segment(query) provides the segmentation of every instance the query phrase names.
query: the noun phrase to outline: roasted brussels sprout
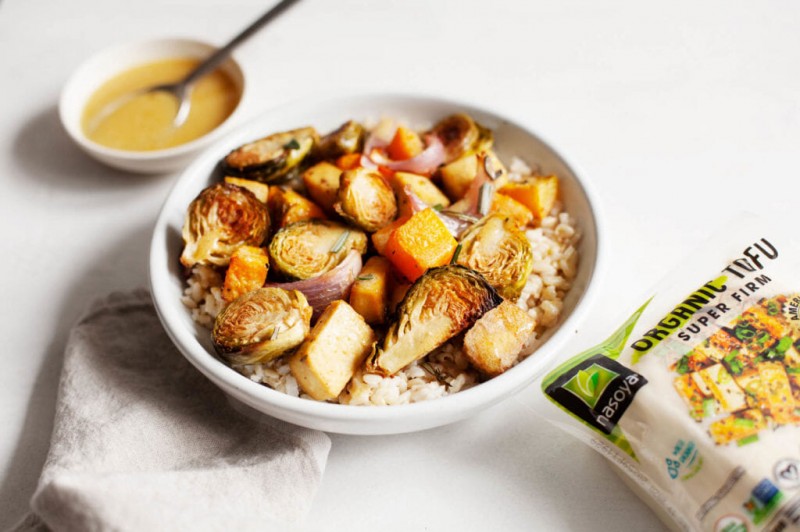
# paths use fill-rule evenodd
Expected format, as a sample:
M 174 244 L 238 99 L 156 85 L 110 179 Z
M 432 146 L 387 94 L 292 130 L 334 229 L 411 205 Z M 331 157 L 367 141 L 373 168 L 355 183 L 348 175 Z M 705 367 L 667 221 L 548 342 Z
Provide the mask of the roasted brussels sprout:
M 223 161 L 223 171 L 228 175 L 245 178 L 267 183 L 271 183 L 292 177 L 298 172 L 300 165 L 318 141 L 318 135 L 315 129 L 310 126 L 281 133 L 277 133 L 239 147 L 228 154 Z
M 314 151 L 314 156 L 318 159 L 334 159 L 344 155 L 361 151 L 364 142 L 365 134 L 363 126 L 357 122 L 351 120 L 346 122 L 334 131 L 324 136 L 320 141 Z
M 517 226 L 515 221 L 510 217 L 499 213 L 493 213 L 483 218 L 465 232 L 460 241 L 461 249 L 456 262 L 482 274 L 491 285 L 505 298 L 514 300 L 518 298 L 532 270 L 533 264 L 533 255 L 530 244 L 525 235 Z
M 479 273 L 458 265 L 448 265 L 429 270 L 412 285 L 397 310 L 395 320 L 390 327 L 381 345 L 375 349 L 368 359 L 367 369 L 372 372 L 392 375 L 414 361 L 423 357 L 460 332 L 470 327 L 485 313 L 501 303 L 502 299 L 487 281 Z
M 237 365 L 267 362 L 300 345 L 309 333 L 312 310 L 303 294 L 296 290 L 288 291 L 280 288 L 268 287 L 249 292 L 239 297 L 221 312 L 216 318 L 212 332 L 212 340 L 217 351 L 232 363 Z
M 338 193 L 338 200 L 334 207 L 335 211 L 345 219 L 369 232 L 375 232 L 391 222 L 397 214 L 397 204 L 394 192 L 381 175 L 369 169 L 360 168 L 346 171 L 341 175 Z
M 254 194 L 245 188 L 225 183 L 217 183 L 206 188 L 193 201 L 188 208 L 182 232 L 184 247 L 180 260 L 184 266 L 191 267 L 197 264 L 221 266 L 227 265 L 235 249 L 241 245 L 258 246 L 262 244 L 269 232 L 269 219 L 267 206 L 256 198 Z
M 350 250 L 355 250 L 362 254 L 366 252 L 367 238 L 363 232 L 334 222 L 317 220 L 295 222 L 279 230 L 274 236 L 269 247 L 269 253 L 271 264 L 288 279 L 295 280 L 316 277 L 336 267 L 347 255 Z
M 471 117 L 463 113 L 458 113 L 447 117 L 436 124 L 431 132 L 439 137 L 443 144 L 445 149 L 445 163 L 448 163 L 475 149 L 479 141 L 490 130 L 483 130 L 474 121 Z

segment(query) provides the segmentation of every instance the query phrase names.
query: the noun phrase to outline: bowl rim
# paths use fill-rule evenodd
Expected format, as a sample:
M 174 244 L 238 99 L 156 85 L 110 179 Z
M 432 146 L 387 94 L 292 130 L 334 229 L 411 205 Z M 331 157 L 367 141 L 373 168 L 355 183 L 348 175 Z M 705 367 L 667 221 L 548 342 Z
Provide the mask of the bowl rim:
M 190 141 L 173 147 L 146 151 L 124 150 L 105 146 L 90 139 L 84 134 L 79 122 L 72 119 L 70 114 L 74 107 L 70 101 L 75 92 L 87 92 L 87 96 L 80 100 L 79 118 L 89 98 L 98 87 L 88 91 L 81 91 L 82 83 L 94 66 L 116 56 L 120 56 L 138 50 L 163 47 L 167 53 L 162 56 L 169 59 L 169 48 L 176 46 L 192 46 L 213 51 L 220 47 L 207 41 L 193 37 L 171 36 L 173 37 L 158 37 L 124 42 L 100 50 L 86 58 L 71 74 L 61 90 L 58 103 L 58 113 L 61 124 L 72 140 L 87 151 L 94 152 L 105 157 L 145 162 L 181 156 L 213 143 L 226 133 L 235 116 L 242 107 L 247 91 L 247 73 L 235 50 L 222 64 L 221 67 L 228 65 L 236 70 L 240 79 L 236 80 L 240 88 L 239 100 L 231 113 L 217 126 L 203 135 Z M 118 75 L 138 63 L 131 63 L 114 70 Z M 110 74 L 103 81 L 109 81 L 115 74 Z
M 149 269 L 151 297 L 158 315 L 168 335 L 184 357 L 225 392 L 238 398 L 248 397 L 260 405 L 268 404 L 280 410 L 331 421 L 362 422 L 383 422 L 427 415 L 440 416 L 490 405 L 513 395 L 548 371 L 556 361 L 556 357 L 536 370 L 525 370 L 536 363 L 535 356 L 528 357 L 510 370 L 471 388 L 431 400 L 399 405 L 385 405 L 375 408 L 309 400 L 283 393 L 251 380 L 226 365 L 202 346 L 187 328 L 172 326 L 169 315 L 172 302 L 167 300 L 158 285 L 169 281 L 170 275 L 167 267 L 166 238 L 168 222 L 180 192 L 194 182 L 193 176 L 202 168 L 214 168 L 208 163 L 210 158 L 238 136 L 293 106 L 315 107 L 359 100 L 390 100 L 421 104 L 435 104 L 449 107 L 456 106 L 468 113 L 489 115 L 521 130 L 545 146 L 574 176 L 574 184 L 583 192 L 593 223 L 595 246 L 595 259 L 584 290 L 577 300 L 571 313 L 557 325 L 557 329 L 537 350 L 547 347 L 554 349 L 563 346 L 589 312 L 596 297 L 605 267 L 605 240 L 602 215 L 597 195 L 590 182 L 577 171 L 574 163 L 568 163 L 557 149 L 532 129 L 485 105 L 444 96 L 409 92 L 350 92 L 311 100 L 290 101 L 268 110 L 241 124 L 195 159 L 181 174 L 166 197 L 158 216 L 151 241 Z

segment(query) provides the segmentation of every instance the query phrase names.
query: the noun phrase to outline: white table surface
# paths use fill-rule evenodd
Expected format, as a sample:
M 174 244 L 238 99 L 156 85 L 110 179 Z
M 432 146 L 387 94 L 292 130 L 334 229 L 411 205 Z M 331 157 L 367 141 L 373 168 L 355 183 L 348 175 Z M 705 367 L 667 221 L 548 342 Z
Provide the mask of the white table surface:
M 242 119 L 289 100 L 350 91 L 425 91 L 472 101 L 516 118 L 552 142 L 600 193 L 610 261 L 592 316 L 566 348 L 565 356 L 599 341 L 660 276 L 688 254 L 715 228 L 745 209 L 796 227 L 800 197 L 800 2 L 743 0 L 647 2 L 632 1 L 427 1 L 305 0 L 277 23 L 244 45 L 238 55 L 249 71 L 250 97 Z M 0 529 L 13 524 L 25 511 L 47 451 L 53 418 L 56 388 L 67 331 L 88 302 L 97 296 L 146 284 L 149 236 L 158 210 L 177 174 L 146 177 L 127 175 L 94 163 L 69 142 L 57 119 L 57 97 L 69 74 L 89 55 L 110 45 L 147 37 L 179 35 L 203 37 L 219 44 L 262 11 L 265 3 L 253 1 L 6 0 L 0 4 L 0 247 L 2 369 L 0 373 Z M 557 429 L 542 423 L 529 409 L 534 388 L 471 419 L 424 433 L 374 438 L 335 436 L 323 482 L 305 527 L 309 530 L 660 530 L 656 516 L 618 480 L 600 456 Z

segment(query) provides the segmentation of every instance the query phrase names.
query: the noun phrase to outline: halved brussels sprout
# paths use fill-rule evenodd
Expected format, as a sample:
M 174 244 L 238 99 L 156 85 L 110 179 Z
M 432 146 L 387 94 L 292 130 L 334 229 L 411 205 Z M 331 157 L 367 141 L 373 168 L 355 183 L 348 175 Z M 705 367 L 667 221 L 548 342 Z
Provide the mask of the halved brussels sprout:
M 355 250 L 362 254 L 366 252 L 367 238 L 363 232 L 334 222 L 318 220 L 308 220 L 294 223 L 279 230 L 274 236 L 269 247 L 270 260 L 275 269 L 289 279 L 306 279 L 318 276 L 332 269 L 342 262 L 350 250 Z
M 470 116 L 464 113 L 458 113 L 450 116 L 443 119 L 433 127 L 432 132 L 439 137 L 443 144 L 445 149 L 445 163 L 448 163 L 471 151 L 475 150 L 476 146 L 486 131 L 490 131 L 479 127 Z
M 226 174 L 269 183 L 289 178 L 296 174 L 300 165 L 318 141 L 318 135 L 314 127 L 306 127 L 285 132 L 273 134 L 266 137 L 244 145 L 230 152 L 223 161 L 223 169 Z
M 343 155 L 361 151 L 364 142 L 365 134 L 364 127 L 359 123 L 351 120 L 346 122 L 334 131 L 322 137 L 314 151 L 314 155 L 319 159 L 334 159 Z
M 197 264 L 223 266 L 228 264 L 231 256 L 238 246 L 245 245 L 258 247 L 263 243 L 269 232 L 269 219 L 267 206 L 247 189 L 227 183 L 217 183 L 206 188 L 192 201 L 187 211 L 182 232 L 184 247 L 180 260 L 184 266 L 191 267 Z
M 368 359 L 367 366 L 368 371 L 392 375 L 414 361 L 423 357 L 460 332 L 470 327 L 486 312 L 500 304 L 503 300 L 492 287 L 479 273 L 459 265 L 448 265 L 429 270 L 411 286 L 397 310 L 395 320 L 389 328 L 381 346 L 376 348 Z
M 381 175 L 372 170 L 361 168 L 346 171 L 341 175 L 337 202 L 334 206 L 335 211 L 345 219 L 369 232 L 374 232 L 385 226 L 393 220 L 397 213 L 397 204 L 394 192 Z
M 309 333 L 312 310 L 303 294 L 296 290 L 289 291 L 274 287 L 266 287 L 249 292 L 239 297 L 223 310 L 216 318 L 212 332 L 212 339 L 216 350 L 233 364 L 251 364 L 267 362 L 300 345 Z
M 464 233 L 460 242 L 461 250 L 456 262 L 482 274 L 491 285 L 505 298 L 514 300 L 518 298 L 533 268 L 533 255 L 530 244 L 523 232 L 519 230 L 513 219 L 500 213 L 493 213 L 483 218 Z

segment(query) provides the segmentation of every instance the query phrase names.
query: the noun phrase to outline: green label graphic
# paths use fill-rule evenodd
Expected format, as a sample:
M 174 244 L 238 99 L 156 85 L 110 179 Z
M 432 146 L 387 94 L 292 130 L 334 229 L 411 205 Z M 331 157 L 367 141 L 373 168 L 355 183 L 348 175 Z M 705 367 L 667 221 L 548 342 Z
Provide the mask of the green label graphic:
M 610 382 L 615 378 L 619 376 L 619 374 L 598 364 L 592 364 L 590 367 L 580 370 L 569 380 L 562 387 L 573 393 L 587 405 L 591 408 L 595 407 L 599 398 L 603 393 Z

